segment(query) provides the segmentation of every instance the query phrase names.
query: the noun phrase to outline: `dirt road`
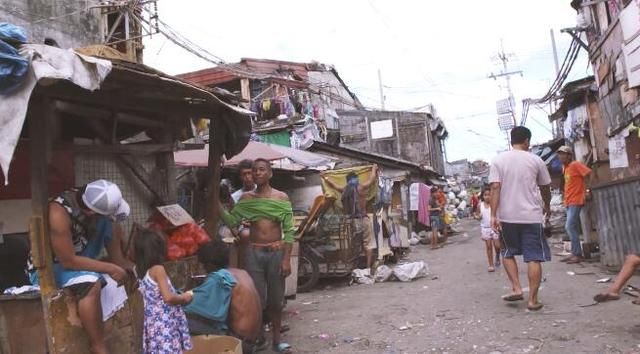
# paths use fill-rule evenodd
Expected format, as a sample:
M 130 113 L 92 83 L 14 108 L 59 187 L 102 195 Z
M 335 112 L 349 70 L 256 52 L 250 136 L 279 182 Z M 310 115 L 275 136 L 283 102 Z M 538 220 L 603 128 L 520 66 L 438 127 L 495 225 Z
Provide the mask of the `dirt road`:
M 559 256 L 544 266 L 544 281 L 540 297 L 545 306 L 539 313 L 529 312 L 525 303 L 508 304 L 499 297 L 509 291 L 508 282 L 502 268 L 495 273 L 488 273 L 482 242 L 479 238 L 477 223 L 463 222 L 464 233 L 451 238 L 450 243 L 442 249 L 432 251 L 422 244 L 412 248 L 409 260 L 423 260 L 429 264 L 432 276 L 409 283 L 394 282 L 351 286 L 334 285 L 301 295 L 287 305 L 288 321 L 292 329 L 284 338 L 295 347 L 295 353 L 560 353 L 640 353 L 640 307 L 630 304 L 631 297 L 624 295 L 620 301 L 595 306 L 581 307 L 593 303 L 592 297 L 607 284 L 597 284 L 595 280 L 612 275 L 601 270 L 597 263 L 574 266 L 558 262 Z M 521 266 L 521 279 L 526 285 L 526 269 Z M 634 278 L 630 283 L 640 285 L 640 279 Z

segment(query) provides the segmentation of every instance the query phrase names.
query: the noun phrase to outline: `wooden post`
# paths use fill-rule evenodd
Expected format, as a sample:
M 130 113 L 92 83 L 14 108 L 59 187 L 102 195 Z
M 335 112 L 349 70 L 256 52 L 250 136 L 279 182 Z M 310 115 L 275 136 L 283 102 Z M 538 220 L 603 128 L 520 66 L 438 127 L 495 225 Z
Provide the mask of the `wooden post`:
M 169 152 L 165 152 L 157 156 L 156 163 L 162 174 L 161 178 L 158 179 L 165 185 L 159 186 L 159 190 L 165 191 L 164 199 L 168 204 L 176 203 L 177 199 L 177 191 L 176 170 L 173 151 Z M 162 139 L 162 143 L 173 143 L 174 137 L 172 130 L 166 130 L 163 134 Z
M 205 228 L 209 235 L 213 236 L 217 234 L 217 229 L 219 218 L 219 193 L 221 172 L 222 154 L 224 153 L 226 125 L 221 116 L 225 112 L 219 109 L 210 120 L 209 135 L 209 149 L 208 166 L 207 187 L 206 210 Z
M 242 78 L 240 82 L 241 86 L 241 95 L 242 99 L 249 101 L 249 103 L 244 104 L 245 108 L 249 108 L 250 106 L 251 95 L 250 88 L 250 82 L 248 78 L 244 78 L 243 80 Z
M 53 273 L 52 249 L 50 243 L 48 219 L 48 158 L 49 153 L 48 128 L 53 118 L 53 107 L 49 98 L 41 96 L 36 96 L 31 99 L 28 120 L 29 125 L 31 172 L 31 188 L 32 214 L 29 225 L 29 233 L 33 262 L 38 274 L 46 329 L 47 333 L 49 352 L 55 354 L 53 321 L 50 315 L 50 299 L 57 291 Z

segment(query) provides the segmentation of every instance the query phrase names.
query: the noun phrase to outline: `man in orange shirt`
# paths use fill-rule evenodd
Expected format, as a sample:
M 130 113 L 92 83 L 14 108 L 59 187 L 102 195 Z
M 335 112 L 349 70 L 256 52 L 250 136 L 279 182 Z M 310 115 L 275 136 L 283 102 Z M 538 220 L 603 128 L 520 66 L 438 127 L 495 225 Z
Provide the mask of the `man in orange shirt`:
M 571 240 L 571 255 L 561 261 L 571 264 L 579 263 L 582 259 L 582 251 L 580 241 L 580 213 L 585 203 L 586 193 L 586 185 L 585 178 L 591 174 L 591 170 L 581 162 L 572 160 L 573 153 L 571 148 L 567 146 L 562 146 L 558 151 L 558 156 L 564 167 L 563 168 L 565 184 L 564 189 L 564 201 L 567 211 L 567 218 L 565 228 Z

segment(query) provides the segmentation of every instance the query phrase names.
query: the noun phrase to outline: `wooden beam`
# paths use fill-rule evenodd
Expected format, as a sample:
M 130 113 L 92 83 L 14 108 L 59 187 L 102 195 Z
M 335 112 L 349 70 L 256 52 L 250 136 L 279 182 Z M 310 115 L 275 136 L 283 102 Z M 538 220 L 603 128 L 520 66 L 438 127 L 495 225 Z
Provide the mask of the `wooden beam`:
M 56 330 L 54 323 L 50 315 L 50 300 L 58 290 L 56 285 L 53 273 L 53 260 L 49 234 L 48 209 L 48 171 L 49 141 L 49 126 L 53 118 L 53 109 L 50 98 L 37 95 L 30 100 L 28 117 L 29 127 L 30 146 L 32 215 L 29 224 L 29 233 L 33 262 L 38 275 L 49 349 L 50 353 L 56 353 L 54 334 Z
M 209 149 L 207 181 L 207 194 L 206 203 L 205 226 L 207 232 L 211 235 L 216 235 L 219 218 L 219 196 L 222 156 L 224 150 L 227 127 L 223 119 L 211 119 L 209 134 Z M 217 114 L 225 114 L 220 109 Z
M 109 120 L 115 117 L 118 121 L 146 127 L 161 128 L 167 124 L 162 120 L 156 120 L 132 114 L 124 113 L 114 113 L 106 107 L 95 107 L 61 101 L 57 101 L 55 106 L 57 110 L 86 118 L 96 118 L 105 120 Z
M 241 88 L 241 95 L 242 99 L 247 101 L 248 102 L 242 105 L 246 108 L 249 108 L 251 99 L 250 86 L 250 82 L 248 78 L 244 78 L 240 80 Z
M 74 145 L 73 150 L 77 152 L 90 153 L 99 153 L 128 155 L 148 155 L 160 153 L 173 153 L 175 145 L 167 143 L 168 144 L 129 144 L 107 145 Z

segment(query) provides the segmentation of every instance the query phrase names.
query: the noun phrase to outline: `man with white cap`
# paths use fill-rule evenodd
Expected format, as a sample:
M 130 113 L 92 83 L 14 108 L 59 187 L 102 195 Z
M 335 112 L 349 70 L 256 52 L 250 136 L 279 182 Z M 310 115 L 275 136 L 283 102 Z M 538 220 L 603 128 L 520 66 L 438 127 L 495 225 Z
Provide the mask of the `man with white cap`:
M 567 218 L 565 228 L 571 240 L 571 256 L 560 260 L 569 264 L 580 263 L 582 259 L 582 250 L 580 240 L 580 213 L 585 203 L 586 195 L 586 183 L 585 179 L 591 174 L 591 169 L 579 161 L 572 161 L 573 152 L 571 148 L 567 146 L 562 146 L 557 150 L 558 158 L 563 163 L 564 185 L 564 202 L 567 212 Z
M 105 180 L 98 180 L 76 189 L 72 189 L 64 192 L 49 203 L 49 223 L 51 242 L 54 258 L 54 274 L 58 287 L 68 290 L 78 300 L 78 313 L 83 326 L 89 338 L 92 353 L 107 353 L 103 329 L 103 321 L 100 294 L 102 287 L 106 284 L 103 274 L 108 275 L 120 285 L 127 277 L 126 269 L 132 269 L 133 264 L 123 256 L 120 239 L 122 235 L 121 229 L 117 222 L 129 216 L 130 208 L 117 185 Z M 98 260 L 104 247 L 107 249 L 110 263 Z M 30 278 L 34 284 L 38 283 L 37 275 L 33 271 Z

